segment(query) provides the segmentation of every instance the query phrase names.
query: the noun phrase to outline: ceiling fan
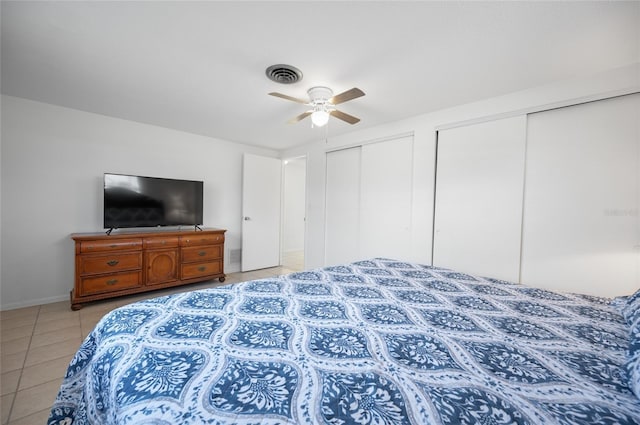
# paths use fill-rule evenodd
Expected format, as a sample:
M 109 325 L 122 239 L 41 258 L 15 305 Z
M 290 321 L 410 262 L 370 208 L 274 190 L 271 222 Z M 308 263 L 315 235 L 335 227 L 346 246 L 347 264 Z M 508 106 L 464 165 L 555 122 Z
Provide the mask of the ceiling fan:
M 337 110 L 334 106 L 366 95 L 363 91 L 357 88 L 353 88 L 335 96 L 330 88 L 321 86 L 317 86 L 309 89 L 307 92 L 309 100 L 300 99 L 276 92 L 269 93 L 269 95 L 307 105 L 312 108 L 288 121 L 290 123 L 296 123 L 309 116 L 311 116 L 312 123 L 316 126 L 320 127 L 326 125 L 331 115 L 350 124 L 356 124 L 361 120 L 356 117 Z

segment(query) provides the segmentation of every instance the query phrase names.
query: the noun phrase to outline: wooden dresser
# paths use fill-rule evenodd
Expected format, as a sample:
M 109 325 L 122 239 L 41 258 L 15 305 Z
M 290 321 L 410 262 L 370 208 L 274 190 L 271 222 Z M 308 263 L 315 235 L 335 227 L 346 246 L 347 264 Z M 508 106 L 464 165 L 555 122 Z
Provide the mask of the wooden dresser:
M 76 310 L 81 309 L 83 303 L 208 280 L 217 279 L 221 282 L 225 281 L 224 266 L 224 242 L 226 229 L 206 229 L 201 231 L 188 230 L 172 231 L 125 232 L 107 235 L 103 233 L 72 234 L 71 238 L 75 241 L 75 281 L 74 288 L 71 292 L 71 309 Z

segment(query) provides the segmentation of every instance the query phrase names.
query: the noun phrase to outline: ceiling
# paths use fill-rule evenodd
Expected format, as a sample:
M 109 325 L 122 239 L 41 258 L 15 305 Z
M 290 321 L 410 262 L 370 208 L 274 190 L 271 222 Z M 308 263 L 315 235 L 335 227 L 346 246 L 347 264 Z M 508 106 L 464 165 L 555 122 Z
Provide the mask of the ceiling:
M 259 1 L 211 2 L 166 1 L 116 2 L 2 1 L 1 90 L 5 94 L 251 145 L 282 149 L 440 109 L 505 94 L 577 76 L 592 74 L 636 62 L 640 59 L 640 2 L 425 2 Z M 304 98 L 308 87 L 325 84 L 338 93 L 357 86 L 367 95 L 339 106 L 341 110 L 362 119 L 353 126 L 332 118 L 327 128 L 311 128 L 310 119 L 291 125 L 286 121 L 305 111 L 305 106 L 267 95 L 273 91 Z M 293 85 L 276 84 L 265 77 L 265 68 L 279 62 L 301 68 L 304 79 Z

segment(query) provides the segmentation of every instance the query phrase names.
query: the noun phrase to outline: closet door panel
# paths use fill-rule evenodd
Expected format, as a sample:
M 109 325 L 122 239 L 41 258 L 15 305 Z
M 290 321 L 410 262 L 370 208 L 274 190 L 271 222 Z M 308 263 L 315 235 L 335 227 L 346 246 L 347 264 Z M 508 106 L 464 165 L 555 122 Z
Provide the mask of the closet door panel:
M 413 174 L 413 136 L 410 136 L 362 146 L 360 200 L 360 258 L 386 257 L 396 259 L 409 259 L 411 252 L 412 186 Z
M 326 153 L 326 188 L 325 221 L 325 265 L 332 265 L 359 260 L 360 182 L 360 168 L 361 148 L 357 147 Z
M 519 279 L 526 124 L 526 116 L 520 116 L 440 131 L 438 136 L 433 265 L 449 268 L 459 271 L 517 282 Z
M 610 296 L 629 294 L 640 287 L 640 248 L 639 200 L 640 196 L 640 95 L 636 94 L 533 114 L 529 115 L 526 181 L 523 230 L 522 283 L 556 290 Z

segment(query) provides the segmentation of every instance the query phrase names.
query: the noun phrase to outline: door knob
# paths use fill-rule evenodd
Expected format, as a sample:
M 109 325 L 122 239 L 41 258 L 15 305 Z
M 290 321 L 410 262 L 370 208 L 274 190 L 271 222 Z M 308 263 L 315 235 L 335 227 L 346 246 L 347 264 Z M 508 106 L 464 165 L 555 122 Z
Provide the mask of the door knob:
M 250 221 L 251 220 L 250 217 L 246 216 L 244 217 L 244 221 Z

